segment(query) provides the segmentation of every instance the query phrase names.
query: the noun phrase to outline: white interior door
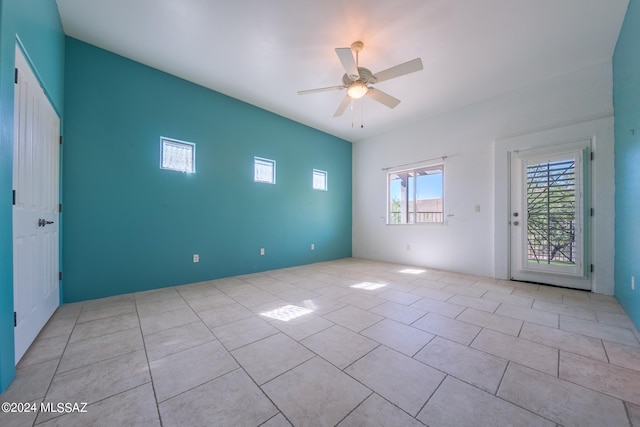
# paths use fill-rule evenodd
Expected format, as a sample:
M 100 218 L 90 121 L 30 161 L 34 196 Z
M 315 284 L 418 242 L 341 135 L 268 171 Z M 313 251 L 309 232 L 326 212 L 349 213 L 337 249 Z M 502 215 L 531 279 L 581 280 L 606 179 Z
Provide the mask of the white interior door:
M 511 216 L 510 220 L 511 248 L 510 270 L 512 279 L 589 290 L 591 286 L 589 256 L 588 185 L 588 163 L 584 160 L 588 157 L 590 141 L 581 142 L 547 148 L 511 152 Z
M 14 112 L 13 187 L 14 191 L 13 214 L 13 245 L 15 336 L 15 360 L 17 364 L 37 335 L 59 305 L 59 148 L 60 123 L 59 119 L 20 49 L 16 47 L 17 81 L 15 85 Z

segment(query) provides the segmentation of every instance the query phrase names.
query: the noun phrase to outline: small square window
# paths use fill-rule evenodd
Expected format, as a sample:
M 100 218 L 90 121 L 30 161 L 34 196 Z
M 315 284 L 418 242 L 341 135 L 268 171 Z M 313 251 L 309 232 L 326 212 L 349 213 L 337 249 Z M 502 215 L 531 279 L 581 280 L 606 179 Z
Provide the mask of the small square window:
M 313 172 L 313 189 L 327 191 L 327 172 L 325 171 L 314 169 Z
M 259 182 L 275 184 L 276 172 L 276 162 L 273 160 L 258 157 L 254 157 L 254 181 Z
M 188 173 L 195 173 L 195 144 L 165 138 L 161 138 L 161 168 L 171 170 Z

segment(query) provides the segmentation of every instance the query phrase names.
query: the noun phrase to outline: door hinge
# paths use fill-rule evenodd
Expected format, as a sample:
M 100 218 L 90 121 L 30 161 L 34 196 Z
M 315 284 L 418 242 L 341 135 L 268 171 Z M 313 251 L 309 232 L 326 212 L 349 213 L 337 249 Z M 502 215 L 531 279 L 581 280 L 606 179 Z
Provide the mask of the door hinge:
M 18 68 L 15 68 L 14 75 L 14 83 L 17 84 L 18 84 L 18 80 L 19 72 Z
M 62 145 L 63 143 L 63 137 L 61 134 L 59 137 L 59 144 Z
M 62 213 L 62 205 L 63 204 L 59 203 L 59 213 Z
M 15 205 L 16 203 L 16 190 L 12 190 L 12 204 Z
M 590 156 L 590 160 L 593 161 L 595 156 L 593 151 L 592 153 L 591 151 Z
M 594 271 L 594 265 L 592 264 L 590 264 L 590 272 L 593 273 Z
M 14 311 L 14 327 L 17 327 L 17 312 Z
M 59 279 L 61 282 L 63 275 L 62 277 L 62 273 L 60 270 L 59 275 Z
M 590 211 L 590 216 L 593 217 L 594 215 L 594 208 L 591 208 Z

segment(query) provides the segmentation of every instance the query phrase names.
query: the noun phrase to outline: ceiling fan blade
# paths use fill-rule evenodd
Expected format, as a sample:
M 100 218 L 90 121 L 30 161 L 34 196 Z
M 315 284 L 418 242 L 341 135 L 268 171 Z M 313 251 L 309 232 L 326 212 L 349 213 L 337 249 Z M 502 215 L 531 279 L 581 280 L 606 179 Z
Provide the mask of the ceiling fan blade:
M 308 90 L 298 91 L 298 95 L 302 95 L 316 93 L 323 92 L 327 91 L 340 90 L 344 89 L 347 86 L 341 85 L 339 86 L 334 86 L 315 89 Z
M 400 64 L 377 73 L 372 76 L 376 79 L 376 83 L 377 83 L 394 78 L 418 71 L 422 70 L 423 66 L 422 62 L 420 58 L 417 58 L 410 61 Z
M 392 109 L 396 107 L 401 101 L 386 93 L 378 89 L 373 88 L 369 88 L 369 90 L 366 95 Z
M 336 48 L 335 50 L 344 68 L 346 73 L 350 80 L 354 81 L 359 79 L 360 77 L 354 57 L 351 48 Z
M 337 117 L 341 116 L 349 105 L 351 101 L 351 99 L 349 96 L 345 96 L 335 113 L 333 117 Z

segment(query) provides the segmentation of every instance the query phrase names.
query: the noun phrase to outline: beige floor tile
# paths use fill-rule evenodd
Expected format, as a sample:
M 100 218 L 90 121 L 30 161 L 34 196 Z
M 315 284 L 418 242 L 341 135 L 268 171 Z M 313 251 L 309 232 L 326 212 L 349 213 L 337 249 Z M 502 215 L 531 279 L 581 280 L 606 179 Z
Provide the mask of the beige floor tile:
M 640 372 L 636 370 L 632 370 L 592 359 L 571 353 L 560 351 L 560 363 L 559 376 L 561 378 L 586 387 L 635 404 L 640 406 Z
M 174 287 L 164 287 L 166 288 L 153 289 L 151 290 L 134 293 L 134 297 L 137 304 L 141 304 L 165 300 L 165 299 L 169 299 L 182 298 Z
M 541 426 L 554 427 L 556 424 L 484 391 L 456 379 L 448 376 L 419 414 L 417 418 L 427 425 L 435 427 L 456 427 L 497 426 L 505 425 L 514 426 Z
M 132 296 L 130 299 L 116 300 L 113 302 L 106 303 L 103 305 L 97 302 L 87 303 L 83 305 L 82 310 L 78 317 L 77 322 L 79 323 L 116 316 L 124 314 L 136 312 L 136 305 Z
M 312 425 L 317 426 L 334 426 L 339 422 L 371 394 L 371 391 L 355 380 L 319 357 L 315 357 L 269 382 L 261 387 L 293 425 L 298 426 Z
M 232 355 L 243 368 L 254 380 L 259 385 L 265 384 L 264 383 L 314 357 L 314 353 L 282 333 L 279 333 L 232 351 Z
M 82 340 L 94 338 L 109 334 L 118 332 L 133 328 L 139 328 L 139 322 L 137 312 L 132 312 L 124 314 L 85 322 L 76 324 L 69 341 L 71 343 L 77 342 Z
M 287 420 L 282 414 L 283 413 L 278 413 L 277 415 L 273 417 L 259 427 L 291 427 L 291 425 Z
M 234 302 L 233 304 L 223 305 L 204 311 L 197 312 L 202 321 L 210 328 L 214 328 L 254 316 L 256 314 L 239 304 Z
M 461 305 L 467 307 L 492 313 L 497 309 L 500 304 L 499 302 L 492 301 L 482 298 L 465 295 L 455 295 L 446 302 Z
M 336 311 L 348 305 L 338 300 L 322 296 L 316 298 L 300 300 L 295 302 L 295 305 L 307 308 L 313 310 L 314 314 L 320 316 Z
M 605 341 L 604 342 L 604 346 L 610 363 L 630 369 L 640 371 L 640 348 L 636 347 L 631 347 Z M 587 354 L 581 353 L 580 354 L 588 356 Z M 602 359 L 600 360 L 606 361 L 606 359 Z
M 231 297 L 236 301 L 246 307 L 252 307 L 267 303 L 275 300 L 280 299 L 274 295 L 264 291 L 257 289 L 249 294 L 240 294 Z
M 190 308 L 183 298 L 176 293 L 176 297 L 153 301 L 145 301 L 136 304 L 139 317 L 144 317 L 162 314 L 171 311 Z
M 529 322 L 551 327 L 558 327 L 559 318 L 559 314 L 544 311 L 536 310 L 518 306 L 514 306 L 509 304 L 501 304 L 498 308 L 495 313 Z
M 400 353 L 383 346 L 377 348 L 344 370 L 344 371 L 377 393 L 413 416 L 417 415 L 419 411 L 444 378 L 444 374 L 437 370 Z
M 50 338 L 65 335 L 63 336 L 69 337 L 76 323 L 76 317 L 56 318 L 52 317 L 39 334 L 37 338 Z
M 636 328 L 626 314 L 614 313 L 607 311 L 596 311 L 597 320 L 599 323 L 631 329 Z
M 343 326 L 356 332 L 358 332 L 374 324 L 383 319 L 382 316 L 351 306 L 347 306 L 332 312 L 324 315 L 323 317 L 335 323 Z
M 412 293 L 395 290 L 391 289 L 392 290 L 387 290 L 378 294 L 379 297 L 385 299 L 389 301 L 395 302 L 400 304 L 409 305 L 421 299 L 422 297 L 418 295 Z
M 64 335 L 57 336 L 48 338 L 38 337 L 31 345 L 27 351 L 23 356 L 19 363 L 19 367 L 24 367 L 41 363 L 51 360 L 58 360 L 63 353 L 67 344 L 68 336 Z
M 54 360 L 43 363 L 16 369 L 16 377 L 5 392 L 0 395 L 1 402 L 28 402 L 43 398 L 50 384 L 56 370 L 58 364 L 58 360 Z
M 481 327 L 453 319 L 434 313 L 429 313 L 410 325 L 422 330 L 451 340 L 466 345 L 470 344 L 480 331 Z
M 588 337 L 583 335 L 565 331 L 563 330 L 525 322 L 521 331 L 519 337 L 527 340 L 536 342 L 551 347 L 567 351 L 584 355 L 598 360 L 607 361 L 607 357 L 601 340 L 596 338 Z
M 488 291 L 496 293 L 501 293 L 507 295 L 512 293 L 515 287 L 506 285 L 501 283 L 497 283 L 496 281 L 491 282 L 491 281 L 488 282 L 480 280 L 473 284 L 472 287 L 479 288 Z M 482 297 L 486 296 L 486 292 L 484 296 Z
M 415 359 L 493 394 L 495 393 L 507 366 L 507 361 L 503 359 L 442 338 L 436 337 L 419 352 L 414 357 Z
M 428 287 L 422 287 L 422 286 L 410 292 L 413 294 L 432 299 L 441 301 L 445 301 L 457 294 L 453 293 L 455 292 L 446 291 L 439 289 L 435 289 Z
M 508 304 L 510 305 L 528 308 L 531 308 L 533 304 L 534 299 L 528 297 L 509 294 L 501 292 L 492 291 L 490 290 L 483 295 L 482 298 L 491 301 Z
M 150 365 L 157 401 L 161 402 L 218 377 L 238 368 L 238 364 L 217 340 L 179 352 L 157 360 L 151 361 Z
M 631 424 L 632 427 L 640 427 L 640 406 L 638 405 L 634 405 L 630 403 L 626 402 L 628 403 L 625 403 Z
M 408 427 L 423 427 L 423 425 L 405 412 L 374 393 L 368 398 L 341 422 L 337 427 L 360 427 L 364 426 L 395 427 L 399 426 Z
M 321 317 L 310 314 L 286 321 L 276 320 L 270 324 L 292 338 L 299 341 L 334 325 L 334 323 Z
M 468 308 L 455 319 L 483 327 L 511 335 L 517 336 L 522 328 L 523 321 L 509 317 L 495 314 L 484 311 Z
M 140 324 L 143 334 L 151 334 L 159 331 L 200 321 L 199 317 L 196 315 L 190 307 L 186 307 L 175 310 L 168 311 L 158 314 L 149 315 L 144 317 L 140 316 Z
M 457 317 L 463 310 L 464 312 L 465 307 L 455 304 L 447 303 L 449 302 L 440 301 L 425 297 L 412 304 L 411 307 L 417 308 L 425 311 L 430 313 L 434 313 L 453 318 Z
M 147 354 L 150 361 L 160 359 L 169 355 L 175 353 L 212 341 L 216 339 L 209 329 L 205 325 L 200 322 L 195 322 L 144 336 L 144 340 Z
M 365 310 L 369 310 L 374 307 L 378 306 L 388 301 L 373 295 L 365 295 L 358 293 L 352 293 L 342 297 L 338 299 L 339 301 L 352 306 Z
M 543 300 L 536 300 L 533 305 L 533 309 L 550 312 L 567 316 L 579 318 L 587 320 L 596 321 L 596 315 L 594 310 L 592 309 L 564 304 Z
M 472 281 L 469 281 L 469 284 L 451 284 L 447 286 L 442 289 L 443 291 L 452 292 L 456 294 L 475 297 L 479 298 L 483 296 L 487 291 L 487 290 L 477 287 L 471 286 L 476 282 Z
M 159 409 L 163 425 L 167 427 L 176 426 L 226 426 L 230 427 L 245 426 L 257 426 L 268 420 L 278 413 L 277 409 L 253 382 L 244 371 L 239 369 L 201 385 L 159 404 Z
M 82 402 L 93 403 L 151 381 L 146 357 L 143 351 L 138 351 L 107 360 L 55 375 L 45 398 L 45 402 Z M 38 415 L 38 422 L 52 418 L 50 413 Z
M 335 325 L 301 341 L 305 346 L 331 363 L 340 369 L 343 369 L 369 352 L 373 349 L 378 346 L 378 343 L 370 339 L 355 333 L 350 330 L 338 325 Z
M 353 293 L 353 290 L 348 287 L 334 286 L 327 286 L 321 288 L 315 289 L 314 292 L 318 294 L 329 298 L 338 299 L 345 296 Z
M 420 288 L 425 288 L 436 289 L 440 290 L 449 285 L 444 282 L 437 280 L 442 277 L 439 275 L 437 275 L 431 279 L 425 278 L 418 278 L 413 282 L 418 288 L 411 293 L 419 294 L 415 291 Z M 448 292 L 453 293 L 454 292 Z
M 198 313 L 210 310 L 213 310 L 221 306 L 226 306 L 230 305 L 235 304 L 239 305 L 232 298 L 217 290 L 214 290 L 218 293 L 214 294 L 210 293 L 204 296 L 200 297 L 195 297 L 187 300 L 188 305 L 196 312 Z
M 215 335 L 226 348 L 230 351 L 259 340 L 279 332 L 280 331 L 264 320 L 257 316 L 253 316 L 248 318 L 239 320 L 225 325 L 211 329 Z
M 598 392 L 517 364 L 511 363 L 508 368 L 497 395 L 504 399 L 564 426 L 586 427 L 619 426 L 628 425 L 627 415 L 622 401 Z
M 613 342 L 630 346 L 640 347 L 640 343 L 630 329 L 607 325 L 585 320 L 562 316 L 560 319 L 560 329 Z
M 374 313 L 379 314 L 393 320 L 406 324 L 411 324 L 421 317 L 426 314 L 426 311 L 413 307 L 409 307 L 399 303 L 388 301 L 369 310 Z
M 296 288 L 275 294 L 280 298 L 286 301 L 295 302 L 316 298 L 320 296 L 319 294 L 310 290 L 305 289 L 301 289 L 296 287 Z
M 432 339 L 434 335 L 413 327 L 389 319 L 385 319 L 360 332 L 360 334 L 370 338 L 384 345 L 411 357 Z
M 144 346 L 140 329 L 128 329 L 126 330 L 98 337 L 71 343 L 67 346 L 61 358 L 57 372 L 63 372 L 105 360 L 128 353 L 139 350 L 143 350 Z
M 470 346 L 494 355 L 546 373 L 550 375 L 556 376 L 558 371 L 558 350 L 554 348 L 516 337 L 487 329 L 483 329 Z
M 54 313 L 51 318 L 53 320 L 57 320 L 65 318 L 72 318 L 77 319 L 82 309 L 83 302 L 72 303 L 64 304 L 58 307 Z
M 545 300 L 557 303 L 559 304 L 563 302 L 562 294 L 546 291 L 544 286 L 539 286 L 538 289 L 517 287 L 513 292 L 513 295 L 524 296 L 538 300 Z
M 58 427 L 113 426 L 160 426 L 160 421 L 151 383 L 147 383 L 92 404 L 85 406 L 86 413 L 70 413 L 37 425 L 44 427 Z

